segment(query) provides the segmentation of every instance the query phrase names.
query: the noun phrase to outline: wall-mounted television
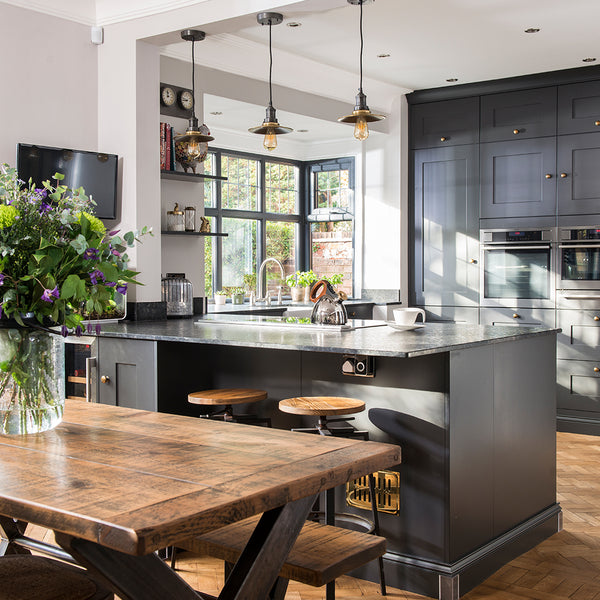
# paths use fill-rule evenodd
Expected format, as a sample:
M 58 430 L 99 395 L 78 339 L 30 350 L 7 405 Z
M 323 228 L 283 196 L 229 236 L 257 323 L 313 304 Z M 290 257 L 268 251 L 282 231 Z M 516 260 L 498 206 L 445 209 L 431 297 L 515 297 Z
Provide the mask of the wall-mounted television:
M 19 143 L 17 147 L 17 168 L 20 179 L 28 183 L 29 177 L 40 188 L 43 181 L 50 180 L 54 186 L 57 182 L 51 178 L 57 171 L 65 176 L 61 183 L 73 189 L 83 187 L 88 196 L 92 196 L 95 203 L 94 214 L 101 219 L 117 219 L 117 190 L 118 156 L 113 154 L 77 150 Z

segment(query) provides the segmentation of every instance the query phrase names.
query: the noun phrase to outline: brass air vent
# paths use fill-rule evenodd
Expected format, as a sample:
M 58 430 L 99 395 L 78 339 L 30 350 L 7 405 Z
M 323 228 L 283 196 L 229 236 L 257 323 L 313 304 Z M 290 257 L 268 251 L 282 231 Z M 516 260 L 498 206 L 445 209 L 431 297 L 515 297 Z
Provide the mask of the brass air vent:
M 379 471 L 373 474 L 375 479 L 375 487 L 377 499 L 377 508 L 379 512 L 391 514 L 398 514 L 400 509 L 400 473 L 392 471 Z M 358 508 L 367 510 L 371 510 L 371 499 L 367 475 L 346 484 L 346 501 L 348 505 Z

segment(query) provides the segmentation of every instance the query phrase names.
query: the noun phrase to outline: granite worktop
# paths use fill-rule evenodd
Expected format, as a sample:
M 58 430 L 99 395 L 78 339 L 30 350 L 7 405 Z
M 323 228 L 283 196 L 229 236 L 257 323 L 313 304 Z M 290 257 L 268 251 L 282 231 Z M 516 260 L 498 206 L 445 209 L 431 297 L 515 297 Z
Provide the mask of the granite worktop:
M 427 323 L 424 327 L 409 331 L 399 331 L 387 325 L 385 321 L 372 321 L 368 323 L 378 325 L 346 331 L 319 329 L 312 330 L 293 327 L 288 328 L 237 324 L 220 324 L 209 318 L 173 319 L 158 321 L 123 322 L 103 325 L 100 336 L 158 341 L 210 344 L 265 348 L 287 350 L 363 354 L 377 356 L 413 357 L 541 335 L 553 335 L 561 330 L 546 327 L 523 328 L 508 326 L 499 326 L 441 323 Z

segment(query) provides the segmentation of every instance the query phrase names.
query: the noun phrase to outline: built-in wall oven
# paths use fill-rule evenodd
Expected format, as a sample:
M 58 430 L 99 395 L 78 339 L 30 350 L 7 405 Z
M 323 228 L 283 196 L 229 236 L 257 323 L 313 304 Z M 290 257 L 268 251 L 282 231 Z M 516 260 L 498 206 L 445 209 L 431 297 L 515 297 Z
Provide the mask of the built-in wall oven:
M 600 290 L 600 226 L 595 227 L 563 227 L 559 228 L 557 283 L 556 287 L 560 290 Z
M 555 297 L 554 256 L 553 244 L 556 238 L 556 230 L 552 227 L 544 228 L 500 229 L 486 229 L 480 231 L 481 251 L 480 258 L 481 262 L 480 301 L 482 307 L 495 307 L 554 308 Z

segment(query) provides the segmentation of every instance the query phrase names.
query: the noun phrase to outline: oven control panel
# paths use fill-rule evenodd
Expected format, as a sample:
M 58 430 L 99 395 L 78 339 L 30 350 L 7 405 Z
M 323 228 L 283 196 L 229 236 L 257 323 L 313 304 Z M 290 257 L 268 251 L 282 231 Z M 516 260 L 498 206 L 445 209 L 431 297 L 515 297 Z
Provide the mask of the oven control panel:
M 481 230 L 481 241 L 484 243 L 503 243 L 516 242 L 520 243 L 529 242 L 553 242 L 553 229 L 522 229 L 506 230 L 502 230 Z
M 560 233 L 560 237 L 561 241 L 577 241 L 596 240 L 600 240 L 600 227 L 595 227 L 593 228 L 561 228 Z

